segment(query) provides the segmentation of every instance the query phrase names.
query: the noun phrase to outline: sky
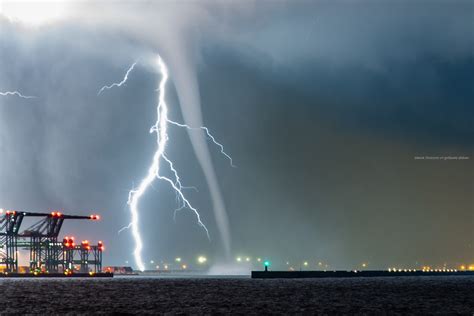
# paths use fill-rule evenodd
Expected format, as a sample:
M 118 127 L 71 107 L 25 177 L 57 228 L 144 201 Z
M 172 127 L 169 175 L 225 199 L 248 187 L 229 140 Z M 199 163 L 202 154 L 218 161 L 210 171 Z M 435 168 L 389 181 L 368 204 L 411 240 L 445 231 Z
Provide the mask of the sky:
M 140 227 L 144 244 L 143 257 L 150 269 L 156 263 L 179 257 L 192 263 L 199 254 L 209 257 L 209 265 L 225 259 L 225 249 L 216 209 L 222 209 L 228 218 L 231 257 L 267 258 L 284 268 L 287 261 L 296 267 L 304 261 L 323 262 L 333 268 L 352 268 L 368 262 L 373 267 L 457 264 L 474 262 L 474 185 L 473 181 L 474 119 L 474 5 L 472 1 L 253 1 L 223 3 L 215 1 L 121 1 L 81 1 L 62 8 L 57 2 L 41 3 L 60 12 L 39 23 L 29 24 L 14 18 L 14 13 L 28 13 L 34 6 L 24 1 L 14 12 L 4 1 L 0 10 L 0 92 L 17 90 L 33 99 L 0 95 L 0 204 L 6 209 L 37 211 L 60 209 L 71 214 L 102 214 L 100 223 L 66 222 L 63 232 L 80 239 L 103 240 L 107 248 L 104 258 L 106 264 L 133 265 L 134 241 L 129 230 L 117 232 L 131 221 L 127 203 L 128 193 L 145 175 L 156 147 L 156 138 L 148 132 L 156 117 L 157 88 L 161 77 L 153 63 L 159 53 L 171 71 L 165 95 L 173 121 L 203 122 L 233 158 L 235 169 L 210 141 L 207 148 L 198 134 L 170 126 L 167 154 L 174 162 L 184 185 L 198 188 L 184 191 L 200 213 L 211 235 L 210 242 L 191 211 L 181 209 L 173 220 L 176 197 L 168 184 L 156 180 L 140 201 Z M 134 61 L 138 63 L 123 86 L 96 94 L 103 85 L 119 82 Z M 443 160 L 448 156 L 465 158 Z M 431 160 L 417 157 L 441 157 Z

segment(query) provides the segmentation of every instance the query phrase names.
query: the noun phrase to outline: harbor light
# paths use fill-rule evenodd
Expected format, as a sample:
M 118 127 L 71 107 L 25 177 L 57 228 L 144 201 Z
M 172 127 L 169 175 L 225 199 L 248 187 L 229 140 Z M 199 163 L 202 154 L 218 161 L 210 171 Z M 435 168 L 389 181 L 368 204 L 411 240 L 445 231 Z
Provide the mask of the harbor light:
M 270 261 L 266 260 L 265 262 L 264 260 L 264 265 L 265 271 L 268 271 L 269 266 L 271 265 Z

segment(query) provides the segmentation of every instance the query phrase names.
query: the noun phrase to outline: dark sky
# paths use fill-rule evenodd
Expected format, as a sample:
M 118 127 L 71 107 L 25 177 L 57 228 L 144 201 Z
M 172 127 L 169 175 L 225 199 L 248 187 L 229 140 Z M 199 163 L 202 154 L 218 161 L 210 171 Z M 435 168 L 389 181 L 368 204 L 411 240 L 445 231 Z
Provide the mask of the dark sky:
M 191 54 L 198 78 L 204 122 L 232 156 L 238 168 L 232 168 L 214 146 L 209 147 L 230 218 L 233 256 L 267 257 L 277 264 L 324 261 L 335 267 L 353 267 L 368 261 L 372 266 L 470 263 L 474 261 L 474 185 L 473 181 L 474 119 L 474 5 L 472 1 L 403 1 L 327 2 L 307 1 L 285 2 L 269 1 L 228 6 L 205 2 L 200 9 L 212 16 L 212 23 L 196 22 L 197 30 L 184 32 L 193 44 Z M 70 20 L 31 30 L 0 16 L 0 91 L 17 90 L 39 98 L 0 97 L 0 202 L 4 208 L 35 211 L 61 209 L 66 212 L 90 214 L 93 209 L 104 217 L 100 223 L 67 223 L 64 232 L 92 240 L 103 239 L 107 246 L 106 263 L 132 263 L 133 241 L 129 232 L 116 233 L 130 221 L 126 202 L 129 189 L 145 175 L 155 148 L 155 138 L 148 133 L 155 117 L 156 88 L 160 77 L 144 63 L 139 63 L 125 86 L 97 95 L 99 87 L 121 79 L 132 62 L 150 50 L 143 39 L 137 39 L 120 29 Z M 199 189 L 186 191 L 211 231 L 211 243 L 188 210 L 179 211 L 174 223 L 175 195 L 165 183 L 155 182 L 140 204 L 145 260 L 169 260 L 179 255 L 189 261 L 203 253 L 215 262 L 222 254 L 208 189 L 186 131 L 171 126 L 168 154 L 174 160 L 184 183 Z M 172 118 L 182 121 L 177 94 L 171 82 L 166 94 Z M 169 14 L 183 20 L 198 4 L 183 2 Z M 415 160 L 416 156 L 465 156 L 466 160 Z M 183 35 L 171 25 L 165 31 L 171 38 Z M 166 2 L 153 8 L 166 11 L 170 4 Z M 147 37 L 164 30 L 148 29 Z

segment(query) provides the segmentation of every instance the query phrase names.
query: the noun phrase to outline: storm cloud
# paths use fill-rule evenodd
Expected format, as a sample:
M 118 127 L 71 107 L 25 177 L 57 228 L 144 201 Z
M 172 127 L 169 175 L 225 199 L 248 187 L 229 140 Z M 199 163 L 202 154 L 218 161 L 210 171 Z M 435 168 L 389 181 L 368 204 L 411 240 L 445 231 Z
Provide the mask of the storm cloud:
M 377 266 L 423 262 L 464 262 L 472 260 L 473 197 L 473 125 L 474 41 L 473 37 L 474 5 L 469 1 L 377 1 L 354 2 L 266 1 L 223 4 L 211 1 L 168 3 L 85 2 L 71 7 L 67 19 L 33 28 L 0 17 L 0 91 L 19 90 L 38 99 L 0 98 L 0 204 L 5 208 L 32 210 L 61 209 L 73 213 L 95 210 L 105 218 L 101 223 L 65 226 L 69 234 L 106 241 L 108 263 L 121 264 L 132 259 L 133 242 L 128 232 L 116 233 L 130 221 L 126 205 L 128 190 L 144 176 L 154 150 L 154 138 L 147 134 L 154 117 L 158 76 L 150 64 L 150 56 L 158 51 L 169 64 L 171 80 L 168 93 L 172 119 L 185 120 L 178 106 L 191 102 L 179 97 L 181 87 L 190 87 L 202 106 L 202 120 L 226 147 L 238 168 L 232 168 L 213 146 L 209 148 L 228 213 L 233 255 L 266 256 L 277 262 L 309 260 L 327 262 L 336 267 L 346 267 L 368 261 Z M 209 242 L 190 212 L 180 211 L 174 224 L 175 195 L 165 183 L 156 182 L 141 205 L 146 261 L 215 253 L 215 260 L 223 253 L 208 187 L 186 131 L 170 127 L 169 156 L 175 160 L 185 185 L 195 185 L 199 191 L 186 192 L 200 211 L 213 239 Z M 136 59 L 140 60 L 125 86 L 96 96 L 99 87 L 121 78 Z M 465 156 L 471 159 L 452 161 L 415 161 L 416 156 Z

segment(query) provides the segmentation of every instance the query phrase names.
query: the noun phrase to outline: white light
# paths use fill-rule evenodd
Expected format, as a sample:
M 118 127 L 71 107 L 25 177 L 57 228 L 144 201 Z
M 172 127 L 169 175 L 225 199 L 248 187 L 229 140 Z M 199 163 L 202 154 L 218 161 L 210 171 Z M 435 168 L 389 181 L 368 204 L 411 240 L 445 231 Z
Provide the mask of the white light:
M 241 257 L 237 257 L 236 259 L 239 263 L 240 261 L 241 263 L 242 259 Z
M 246 261 L 249 262 L 250 260 L 249 256 L 248 258 L 247 256 Z
M 0 0 L 0 15 L 7 17 L 10 21 L 21 22 L 33 26 L 37 26 L 57 20 L 65 16 L 66 10 L 64 3 L 66 1 L 56 0 L 43 1 L 7 0 Z
M 181 262 L 181 258 L 179 257 L 174 260 L 177 262 Z
M 206 262 L 207 260 L 207 258 L 203 256 L 199 256 L 198 259 L 198 263 L 202 264 Z

